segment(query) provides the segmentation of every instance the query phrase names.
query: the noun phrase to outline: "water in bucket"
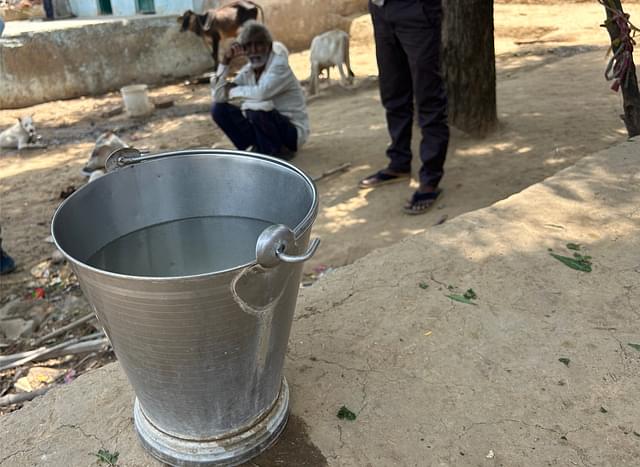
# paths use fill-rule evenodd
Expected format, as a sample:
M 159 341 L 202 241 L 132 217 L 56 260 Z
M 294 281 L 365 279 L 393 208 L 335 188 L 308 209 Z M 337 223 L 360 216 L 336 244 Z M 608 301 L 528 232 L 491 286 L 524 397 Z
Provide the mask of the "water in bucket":
M 125 235 L 109 243 L 92 255 L 87 262 L 92 266 L 107 271 L 127 275 L 150 277 L 177 277 L 194 275 L 226 270 L 255 261 L 255 247 L 256 241 L 262 231 L 272 223 L 262 220 L 243 217 L 216 216 L 190 218 L 154 225 Z

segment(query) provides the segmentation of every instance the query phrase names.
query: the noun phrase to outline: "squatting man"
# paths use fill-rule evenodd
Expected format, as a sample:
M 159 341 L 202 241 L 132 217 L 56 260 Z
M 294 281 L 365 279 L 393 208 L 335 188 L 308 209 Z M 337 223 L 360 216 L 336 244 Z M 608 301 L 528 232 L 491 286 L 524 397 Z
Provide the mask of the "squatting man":
M 252 20 L 245 23 L 237 39 L 224 54 L 215 76 L 211 80 L 213 103 L 211 113 L 213 119 L 232 142 L 240 150 L 247 150 L 290 160 L 307 140 L 309 133 L 309 123 L 304 94 L 302 89 L 288 62 L 288 52 L 285 46 L 278 42 L 274 42 L 268 29 L 260 23 Z M 238 73 L 233 81 L 227 81 L 231 61 L 238 56 L 247 56 L 248 62 Z M 233 104 L 237 98 L 240 102 L 240 106 Z

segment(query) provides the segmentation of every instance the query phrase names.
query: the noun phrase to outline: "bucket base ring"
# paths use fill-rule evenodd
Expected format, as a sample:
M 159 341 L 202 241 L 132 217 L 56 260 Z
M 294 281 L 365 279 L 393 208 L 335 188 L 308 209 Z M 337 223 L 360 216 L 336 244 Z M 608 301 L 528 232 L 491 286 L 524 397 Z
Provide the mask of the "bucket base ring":
M 207 441 L 186 440 L 169 435 L 161 431 L 148 421 L 141 408 L 137 397 L 134 404 L 134 422 L 137 434 L 143 446 L 153 457 L 171 466 L 188 467 L 217 466 L 235 466 L 243 463 L 256 456 L 270 447 L 277 439 L 283 431 L 288 419 L 289 405 L 289 389 L 285 378 L 283 377 L 280 393 L 271 411 L 256 424 L 249 429 L 224 439 Z

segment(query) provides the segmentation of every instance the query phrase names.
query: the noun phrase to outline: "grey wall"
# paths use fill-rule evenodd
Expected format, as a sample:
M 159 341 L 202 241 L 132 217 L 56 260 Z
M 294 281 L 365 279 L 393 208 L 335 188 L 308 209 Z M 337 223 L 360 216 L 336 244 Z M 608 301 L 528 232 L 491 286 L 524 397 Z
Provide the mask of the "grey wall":
M 152 84 L 201 73 L 212 67 L 213 63 L 201 39 L 192 34 L 180 33 L 175 17 L 143 17 L 132 19 L 125 19 L 81 27 L 34 33 L 27 33 L 1 39 L 0 52 L 0 108 L 18 108 L 53 100 L 107 92 L 128 84 L 139 83 Z

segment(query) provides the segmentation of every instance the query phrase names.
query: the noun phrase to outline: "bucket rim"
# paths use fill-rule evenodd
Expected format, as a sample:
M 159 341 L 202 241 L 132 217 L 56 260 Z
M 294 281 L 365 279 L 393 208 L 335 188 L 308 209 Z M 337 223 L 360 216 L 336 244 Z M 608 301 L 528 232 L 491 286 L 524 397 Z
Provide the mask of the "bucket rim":
M 307 184 L 311 190 L 312 196 L 311 206 L 303 219 L 292 229 L 296 241 L 311 228 L 317 216 L 319 202 L 317 188 L 312 178 L 299 168 L 290 163 L 275 157 L 239 150 L 202 148 L 204 149 L 192 149 L 169 151 L 140 157 L 135 164 L 117 169 L 107 173 L 100 178 L 110 177 L 122 170 L 131 169 L 140 164 L 151 162 L 156 162 L 163 158 L 200 155 L 207 156 L 219 156 L 248 157 L 261 160 L 284 167 L 300 176 Z M 179 276 L 142 276 L 117 273 L 94 267 L 74 257 L 61 247 L 56 237 L 54 229 L 56 225 L 56 219 L 63 208 L 89 186 L 91 182 L 87 183 L 75 191 L 56 208 L 52 217 L 50 230 L 53 241 L 56 247 L 64 256 L 67 260 L 77 266 L 99 274 L 118 279 L 160 282 L 182 280 L 205 279 L 259 265 L 255 259 L 247 263 L 222 270 L 191 275 Z

